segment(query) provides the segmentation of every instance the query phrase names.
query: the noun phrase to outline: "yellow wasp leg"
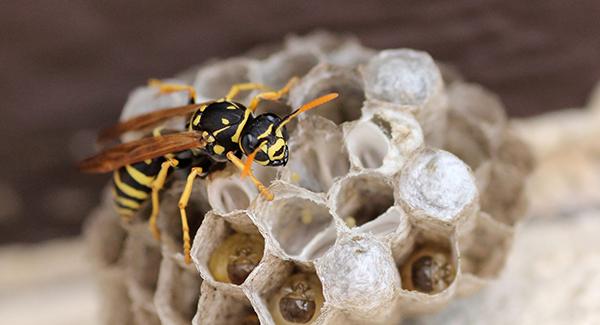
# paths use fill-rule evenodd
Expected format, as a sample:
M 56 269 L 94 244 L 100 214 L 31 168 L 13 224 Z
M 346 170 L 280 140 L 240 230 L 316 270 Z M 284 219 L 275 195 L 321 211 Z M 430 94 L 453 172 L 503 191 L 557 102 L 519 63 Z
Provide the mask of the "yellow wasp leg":
M 185 210 L 189 201 L 192 191 L 193 187 L 193 183 L 196 177 L 203 172 L 203 168 L 196 167 L 191 169 L 191 171 L 187 178 L 186 184 L 183 192 L 180 198 L 178 205 L 180 212 L 182 226 L 183 240 L 184 259 L 186 264 L 190 264 L 191 260 L 190 251 L 191 246 L 190 241 L 189 229 L 186 211 Z
M 272 193 L 253 175 L 251 170 L 247 171 L 249 177 L 258 189 L 260 193 L 266 200 L 271 201 L 274 197 Z M 243 172 L 246 168 L 245 164 L 237 157 L 235 156 L 233 152 L 228 152 L 227 157 L 233 164 Z
M 287 83 L 284 87 L 277 91 L 264 92 L 257 95 L 253 98 L 247 108 L 251 111 L 254 112 L 259 104 L 261 100 L 270 100 L 274 101 L 279 99 L 290 91 L 291 87 L 295 85 L 299 79 L 296 77 L 292 77 Z
M 256 83 L 241 83 L 237 84 L 233 84 L 229 91 L 225 97 L 224 96 L 225 100 L 230 101 L 234 99 L 241 91 L 256 90 L 256 89 L 263 90 L 270 90 L 270 88 L 262 84 Z
M 149 221 L 149 227 L 152 234 L 155 239 L 158 240 L 160 239 L 160 232 L 157 226 L 156 221 L 158 216 L 160 204 L 159 201 L 159 191 L 163 188 L 167 175 L 169 168 L 178 166 L 178 160 L 171 158 L 161 164 L 161 168 L 158 174 L 156 179 L 152 182 L 152 212 Z
M 156 79 L 151 79 L 147 82 L 149 86 L 158 88 L 159 92 L 164 94 L 169 93 L 183 91 L 187 91 L 191 103 L 197 103 L 197 95 L 196 91 L 194 87 L 189 85 L 183 85 L 177 84 L 165 83 L 160 80 Z

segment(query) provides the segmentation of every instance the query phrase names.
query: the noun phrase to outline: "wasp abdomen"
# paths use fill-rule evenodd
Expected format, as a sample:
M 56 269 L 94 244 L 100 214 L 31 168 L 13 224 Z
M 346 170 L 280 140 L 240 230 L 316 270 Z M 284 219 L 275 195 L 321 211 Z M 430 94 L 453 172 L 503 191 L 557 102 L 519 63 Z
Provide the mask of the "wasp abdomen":
M 150 196 L 152 188 L 152 184 L 156 178 L 160 170 L 161 164 L 165 161 L 165 157 L 159 157 L 123 167 L 113 172 L 114 196 L 117 212 L 124 217 L 131 217 Z

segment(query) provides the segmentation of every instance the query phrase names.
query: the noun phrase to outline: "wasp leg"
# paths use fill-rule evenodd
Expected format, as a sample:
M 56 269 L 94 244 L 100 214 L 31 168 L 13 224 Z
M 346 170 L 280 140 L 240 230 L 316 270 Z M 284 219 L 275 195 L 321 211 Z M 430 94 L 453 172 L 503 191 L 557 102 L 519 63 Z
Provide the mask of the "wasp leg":
M 273 101 L 278 100 L 283 96 L 289 92 L 292 86 L 293 86 L 300 80 L 296 77 L 292 77 L 287 83 L 284 87 L 277 91 L 273 91 L 265 92 L 258 94 L 253 98 L 247 108 L 251 111 L 254 112 L 259 104 L 261 100 L 269 100 Z
M 180 212 L 182 226 L 183 242 L 184 258 L 186 264 L 190 264 L 191 260 L 190 251 L 191 246 L 190 241 L 189 229 L 187 217 L 186 210 L 185 210 L 189 201 L 193 187 L 193 183 L 196 177 L 203 173 L 203 169 L 199 167 L 193 167 L 191 171 L 187 178 L 186 184 L 183 192 L 180 198 L 178 205 Z
M 150 79 L 148 82 L 149 87 L 157 87 L 160 93 L 164 94 L 182 91 L 187 91 L 188 93 L 189 102 L 192 104 L 197 103 L 197 94 L 195 89 L 193 86 L 187 85 L 165 83 L 157 79 Z
M 258 189 L 260 193 L 266 200 L 271 201 L 274 197 L 272 193 L 253 175 L 251 170 L 247 170 L 245 164 L 232 152 L 227 152 L 227 158 L 244 173 L 245 169 L 248 174 L 248 176 Z
M 160 232 L 157 226 L 156 221 L 158 216 L 160 204 L 159 201 L 159 191 L 163 188 L 168 172 L 169 168 L 178 166 L 178 160 L 171 158 L 161 164 L 161 168 L 156 178 L 152 184 L 152 194 L 151 198 L 152 202 L 152 212 L 149 221 L 149 227 L 151 232 L 153 236 L 156 240 L 160 240 Z
M 225 100 L 230 101 L 234 99 L 241 91 L 256 90 L 271 90 L 268 86 L 258 83 L 239 83 L 231 86 L 230 90 L 224 98 Z

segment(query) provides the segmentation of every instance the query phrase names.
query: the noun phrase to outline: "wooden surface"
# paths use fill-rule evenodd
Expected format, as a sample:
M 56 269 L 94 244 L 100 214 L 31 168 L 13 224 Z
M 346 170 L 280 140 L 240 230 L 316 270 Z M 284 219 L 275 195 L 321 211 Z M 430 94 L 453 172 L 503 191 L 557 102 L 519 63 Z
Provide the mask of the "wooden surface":
M 593 83 L 600 78 L 600 3 L 596 0 L 566 1 L 562 0 L 502 1 L 498 0 L 372 1 L 181 1 L 136 0 L 128 1 L 45 1 L 24 0 L 0 3 L 0 94 L 3 102 L 0 111 L 0 155 L 2 162 L 0 173 L 0 242 L 34 241 L 78 233 L 82 218 L 96 202 L 99 189 L 107 178 L 79 175 L 72 168 L 73 161 L 92 151 L 91 140 L 96 130 L 115 121 L 129 91 L 150 77 L 165 77 L 214 56 L 226 57 L 235 55 L 260 43 L 277 41 L 290 32 L 305 33 L 317 27 L 356 34 L 366 45 L 378 48 L 410 47 L 429 51 L 434 58 L 455 64 L 469 80 L 481 83 L 500 94 L 512 116 L 522 116 L 582 104 Z

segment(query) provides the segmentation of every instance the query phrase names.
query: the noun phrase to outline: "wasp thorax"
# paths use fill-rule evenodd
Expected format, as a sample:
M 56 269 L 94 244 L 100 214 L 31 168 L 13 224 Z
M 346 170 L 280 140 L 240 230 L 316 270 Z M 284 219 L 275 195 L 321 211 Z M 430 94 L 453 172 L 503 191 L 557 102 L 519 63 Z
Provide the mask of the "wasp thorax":
M 262 258 L 264 249 L 264 240 L 260 235 L 250 234 L 235 233 L 224 240 L 215 250 L 212 254 L 209 263 L 210 270 L 215 280 L 238 285 L 242 284 L 248 276 L 258 264 Z
M 272 313 L 277 324 L 306 324 L 316 319 L 323 303 L 322 289 L 319 281 L 314 274 L 299 273 L 291 276 L 279 290 L 275 296 L 271 305 Z
M 455 276 L 455 268 L 452 262 L 449 252 L 439 248 L 423 248 L 413 253 L 409 258 L 402 268 L 402 280 L 404 288 L 410 290 L 414 290 L 426 293 L 433 294 L 438 293 L 446 289 L 452 282 Z

